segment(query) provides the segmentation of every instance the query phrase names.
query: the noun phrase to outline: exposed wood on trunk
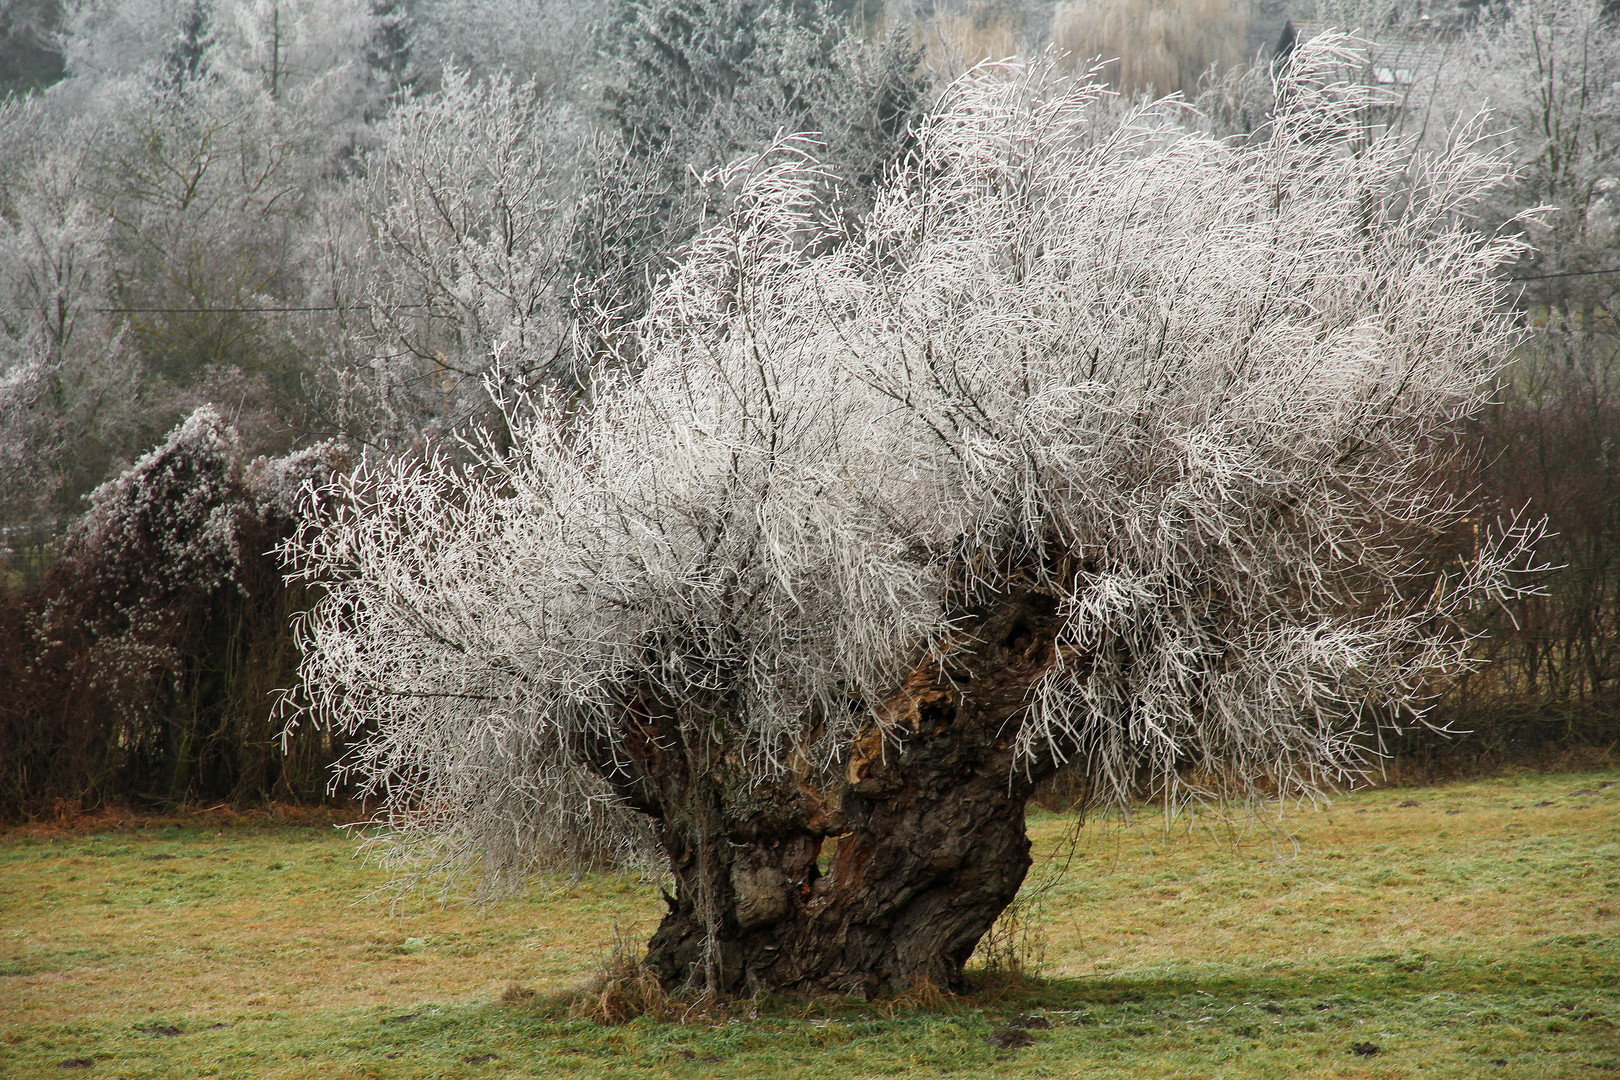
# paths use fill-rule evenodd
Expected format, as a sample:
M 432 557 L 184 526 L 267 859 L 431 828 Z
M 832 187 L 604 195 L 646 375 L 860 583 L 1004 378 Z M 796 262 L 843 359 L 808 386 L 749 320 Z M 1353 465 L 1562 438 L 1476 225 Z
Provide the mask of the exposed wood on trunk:
M 724 992 L 783 989 L 864 994 L 900 989 L 922 978 L 946 988 L 958 987 L 970 952 L 1017 892 L 1031 863 L 1023 810 L 1030 791 L 1051 766 L 1014 761 L 1015 736 L 1032 687 L 1052 663 L 1058 620 L 1051 597 L 1022 590 L 1004 597 L 965 625 L 960 646 L 943 660 L 920 664 L 884 705 L 889 738 L 871 728 L 851 749 L 847 779 L 831 801 L 789 777 L 776 784 L 754 784 L 719 760 L 694 767 L 675 720 L 641 705 L 627 724 L 617 761 L 600 753 L 597 767 L 630 804 L 657 819 L 676 885 L 664 921 L 650 943 L 647 963 L 667 986 L 707 985 Z M 817 860 L 828 837 L 837 837 L 837 850 L 824 876 Z

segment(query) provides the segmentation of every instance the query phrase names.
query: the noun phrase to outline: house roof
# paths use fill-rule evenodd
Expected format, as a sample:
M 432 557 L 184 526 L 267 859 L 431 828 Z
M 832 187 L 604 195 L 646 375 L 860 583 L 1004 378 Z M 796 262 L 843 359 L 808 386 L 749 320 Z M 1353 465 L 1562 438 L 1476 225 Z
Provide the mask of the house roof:
M 1375 32 L 1358 31 L 1354 43 L 1364 58 L 1363 75 L 1369 82 L 1394 88 L 1406 87 L 1437 76 L 1443 66 L 1456 39 L 1456 31 L 1451 27 L 1423 20 L 1404 26 L 1383 28 Z M 1334 27 L 1322 20 L 1290 19 L 1285 24 L 1275 52 L 1280 59 L 1296 45 L 1307 41 Z

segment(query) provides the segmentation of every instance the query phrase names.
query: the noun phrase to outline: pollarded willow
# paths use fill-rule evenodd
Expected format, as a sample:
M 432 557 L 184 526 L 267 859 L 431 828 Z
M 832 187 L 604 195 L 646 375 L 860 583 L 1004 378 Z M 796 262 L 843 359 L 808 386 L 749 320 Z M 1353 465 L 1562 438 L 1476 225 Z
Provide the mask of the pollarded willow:
M 1169 801 L 1254 790 L 1302 793 L 1362 770 L 1379 722 L 1418 711 L 1434 680 L 1468 662 L 1458 611 L 1508 584 L 1527 530 L 1507 528 L 1447 562 L 1432 547 L 1466 510 L 1434 483 L 1433 448 L 1476 406 L 1512 335 L 1496 308 L 1493 270 L 1510 251 L 1465 229 L 1467 208 L 1501 173 L 1462 136 L 1432 157 L 1363 130 L 1372 91 L 1330 78 L 1347 53 L 1328 38 L 1294 60 L 1267 137 L 1226 143 L 1192 131 L 1174 105 L 1101 109 L 1104 91 L 1036 64 L 979 68 L 946 95 L 853 242 L 826 233 L 812 143 L 792 139 L 715 177 L 724 212 L 665 282 L 637 335 L 638 371 L 599 379 L 587 407 L 534 398 L 505 402 L 516 444 L 484 447 L 471 466 L 436 461 L 379 463 L 315 494 L 311 525 L 289 555 L 329 593 L 304 624 L 305 674 L 319 717 L 365 736 L 348 770 L 387 797 L 384 819 L 407 857 L 510 876 L 660 848 L 676 886 L 647 962 L 667 985 L 871 992 L 924 979 L 952 987 L 976 943 L 1016 892 L 1030 863 L 1022 810 L 1033 785 L 1062 765 L 1083 770 L 1100 798 L 1127 799 L 1145 780 Z M 817 854 L 835 836 L 838 850 L 823 874 Z

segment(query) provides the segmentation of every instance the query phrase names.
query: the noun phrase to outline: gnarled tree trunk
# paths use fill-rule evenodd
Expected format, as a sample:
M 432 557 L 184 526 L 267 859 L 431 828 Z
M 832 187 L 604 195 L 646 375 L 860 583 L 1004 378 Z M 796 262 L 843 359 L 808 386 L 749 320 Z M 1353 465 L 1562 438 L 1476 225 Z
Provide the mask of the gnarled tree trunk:
M 1014 761 L 1014 741 L 1032 686 L 1052 663 L 1058 621 L 1051 597 L 1020 590 L 970 621 L 952 654 L 915 669 L 884 706 L 901 738 L 885 741 L 874 727 L 851 749 L 847 779 L 832 800 L 792 781 L 756 786 L 721 762 L 697 763 L 674 723 L 648 707 L 630 724 L 616 763 L 603 759 L 601 771 L 634 807 L 657 818 L 676 884 L 666 914 L 651 942 L 646 962 L 668 988 L 689 985 L 729 992 L 775 989 L 867 995 L 926 980 L 942 988 L 960 988 L 964 965 L 977 943 L 1015 896 L 1031 863 L 1023 809 L 1033 787 L 1052 767 Z M 824 841 L 837 837 L 837 849 L 824 875 L 817 865 Z

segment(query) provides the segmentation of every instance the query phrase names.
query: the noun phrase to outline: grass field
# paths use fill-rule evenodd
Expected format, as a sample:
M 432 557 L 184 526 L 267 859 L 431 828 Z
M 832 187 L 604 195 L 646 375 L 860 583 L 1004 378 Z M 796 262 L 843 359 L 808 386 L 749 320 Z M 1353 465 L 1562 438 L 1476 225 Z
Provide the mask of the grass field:
M 386 880 L 331 826 L 202 816 L 178 821 L 22 829 L 0 836 L 0 1077 L 163 1077 L 968 1077 L 1620 1077 L 1620 772 L 1531 776 L 1359 793 L 1245 828 L 1091 822 L 1075 837 L 1072 859 L 1037 866 L 1031 881 L 1047 881 L 1034 915 L 1043 956 L 1040 976 L 1012 989 L 918 1009 L 899 1002 L 764 1000 L 750 1016 L 681 1025 L 642 1020 L 609 1029 L 569 1018 L 559 995 L 589 978 L 615 931 L 645 937 L 657 918 L 656 892 L 638 881 L 602 874 L 484 909 L 367 899 Z M 1069 821 L 1040 814 L 1031 822 L 1039 856 L 1067 848 Z

